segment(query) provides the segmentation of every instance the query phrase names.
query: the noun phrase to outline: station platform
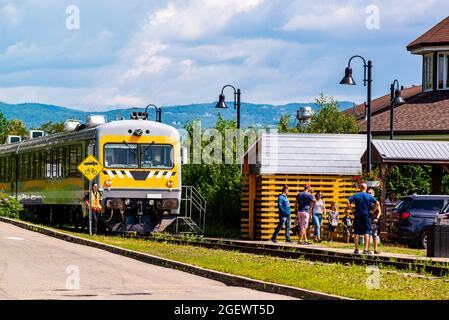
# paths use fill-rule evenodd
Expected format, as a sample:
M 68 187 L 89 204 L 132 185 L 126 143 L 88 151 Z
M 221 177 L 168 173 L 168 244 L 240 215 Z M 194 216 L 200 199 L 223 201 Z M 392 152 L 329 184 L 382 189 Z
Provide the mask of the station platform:
M 270 241 L 244 240 L 227 240 L 216 238 L 207 238 L 211 240 L 223 241 L 235 244 L 256 246 L 271 247 L 274 249 L 279 248 L 288 248 L 290 249 L 294 248 L 308 250 L 312 250 L 318 252 L 324 252 L 322 253 L 330 252 L 343 255 L 354 255 L 354 249 L 338 248 L 334 248 L 321 245 L 313 242 L 309 245 L 300 245 L 296 243 L 287 243 L 280 241 L 276 244 Z M 449 264 L 449 258 L 432 258 L 424 256 L 418 254 L 406 254 L 386 252 L 382 252 L 382 247 L 380 254 L 375 255 L 375 254 L 370 255 L 370 257 L 378 257 L 382 259 L 397 259 L 415 261 L 421 261 L 423 262 L 428 261 L 445 264 Z M 359 249 L 361 253 L 363 250 L 363 245 L 359 245 Z M 360 256 L 364 256 L 362 253 Z

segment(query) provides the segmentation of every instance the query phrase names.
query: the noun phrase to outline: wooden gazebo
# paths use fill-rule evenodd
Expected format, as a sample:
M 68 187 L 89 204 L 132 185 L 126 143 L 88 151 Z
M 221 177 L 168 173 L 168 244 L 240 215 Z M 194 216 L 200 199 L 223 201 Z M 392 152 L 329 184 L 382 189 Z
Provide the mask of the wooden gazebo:
M 413 141 L 391 140 L 374 140 L 372 144 L 372 163 L 379 166 L 380 177 L 382 181 L 381 194 L 381 202 L 385 211 L 386 189 L 386 177 L 392 171 L 396 165 L 404 164 L 417 165 L 427 165 L 432 166 L 432 172 L 431 176 L 432 184 L 432 194 L 437 195 L 442 194 L 442 182 L 444 175 L 449 173 L 449 142 L 431 141 Z M 362 166 L 366 168 L 367 156 L 366 151 L 362 158 Z

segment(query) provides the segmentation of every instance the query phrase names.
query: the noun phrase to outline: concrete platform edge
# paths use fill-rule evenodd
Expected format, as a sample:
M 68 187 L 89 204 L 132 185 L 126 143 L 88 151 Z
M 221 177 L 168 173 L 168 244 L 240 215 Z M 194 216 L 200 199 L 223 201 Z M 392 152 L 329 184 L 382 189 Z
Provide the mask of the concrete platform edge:
M 333 295 L 318 292 L 289 286 L 270 283 L 245 277 L 234 275 L 207 269 L 155 256 L 110 245 L 99 242 L 78 237 L 69 234 L 9 218 L 0 217 L 0 222 L 8 223 L 27 230 L 36 232 L 62 240 L 103 250 L 147 263 L 163 267 L 180 270 L 192 274 L 221 282 L 229 286 L 239 286 L 264 292 L 283 295 L 306 300 L 354 300 L 349 298 Z

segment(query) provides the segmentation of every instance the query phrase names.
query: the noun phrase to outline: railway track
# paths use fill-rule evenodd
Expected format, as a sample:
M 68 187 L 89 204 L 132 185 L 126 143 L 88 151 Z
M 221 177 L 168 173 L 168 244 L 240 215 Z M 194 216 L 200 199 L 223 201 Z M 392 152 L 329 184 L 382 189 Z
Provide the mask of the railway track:
M 229 251 L 236 251 L 244 253 L 269 256 L 287 259 L 303 259 L 316 262 L 351 264 L 362 265 L 366 266 L 393 267 L 399 270 L 405 270 L 413 272 L 425 272 L 438 277 L 449 275 L 449 263 L 445 263 L 428 260 L 404 257 L 393 257 L 366 255 L 357 255 L 315 248 L 273 245 L 269 243 L 265 244 L 245 242 L 244 241 L 207 238 L 192 240 L 187 240 L 180 237 L 155 237 L 133 236 L 127 235 L 126 237 L 135 238 L 159 242 L 165 242 L 182 245 L 188 245 L 212 249 L 217 249 Z
M 290 246 L 285 246 L 268 243 L 247 242 L 247 241 L 210 238 L 200 238 L 190 239 L 180 236 L 145 236 L 133 234 L 125 234 L 124 238 L 139 239 L 148 241 L 163 242 L 181 245 L 187 245 L 211 249 L 216 249 L 230 251 L 288 259 L 303 259 L 314 262 L 339 263 L 349 265 L 353 264 L 367 266 L 392 267 L 399 270 L 403 270 L 413 272 L 425 272 L 434 276 L 440 277 L 449 275 L 449 263 L 439 262 L 423 258 L 378 256 L 370 255 L 357 255 L 329 250 L 322 248 Z M 75 232 L 72 228 L 63 228 L 63 230 Z

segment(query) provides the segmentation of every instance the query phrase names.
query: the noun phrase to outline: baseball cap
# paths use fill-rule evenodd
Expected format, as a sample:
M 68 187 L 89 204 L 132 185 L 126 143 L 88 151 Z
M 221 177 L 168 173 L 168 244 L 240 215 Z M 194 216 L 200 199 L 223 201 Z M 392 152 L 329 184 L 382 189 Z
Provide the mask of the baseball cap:
M 307 189 L 311 188 L 311 184 L 306 184 L 305 183 L 304 188 Z

